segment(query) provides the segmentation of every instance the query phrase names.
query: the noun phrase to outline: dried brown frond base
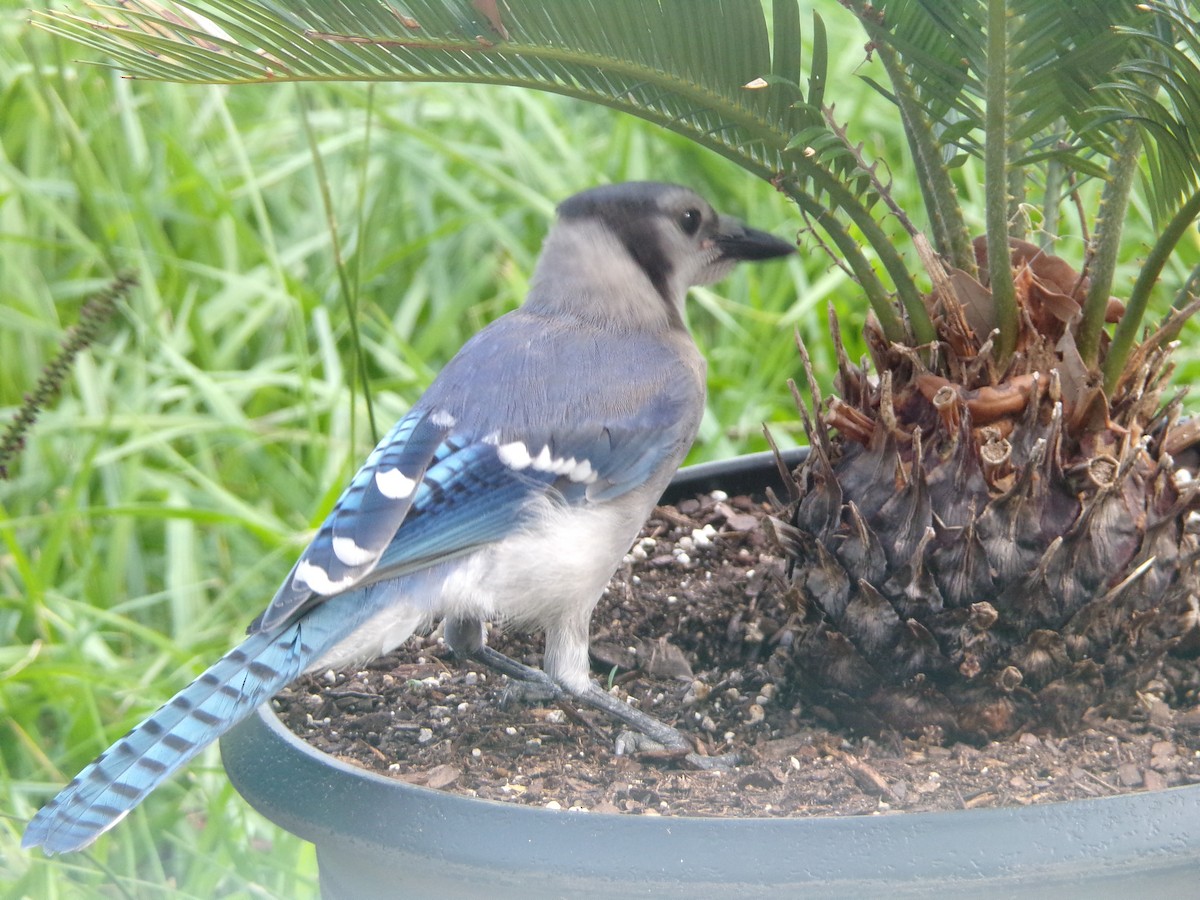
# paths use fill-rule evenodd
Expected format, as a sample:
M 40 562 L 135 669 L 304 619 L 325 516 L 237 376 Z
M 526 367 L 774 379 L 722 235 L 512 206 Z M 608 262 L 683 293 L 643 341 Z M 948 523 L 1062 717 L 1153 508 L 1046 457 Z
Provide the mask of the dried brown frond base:
M 660 510 L 647 529 L 633 561 L 619 572 L 593 618 L 593 658 L 602 679 L 615 667 L 617 688 L 656 716 L 676 724 L 713 753 L 738 750 L 745 762 L 732 773 L 682 771 L 658 761 L 618 758 L 612 752 L 616 729 L 608 721 L 573 706 L 500 706 L 505 680 L 453 660 L 433 636 L 360 671 L 308 678 L 282 693 L 275 702 L 284 723 L 319 749 L 377 772 L 447 791 L 522 804 L 637 814 L 728 816 L 851 815 L 1014 805 L 1075 799 L 1200 782 L 1200 710 L 1195 696 L 1180 710 L 1148 697 L 1127 721 L 1089 711 L 1083 729 L 1066 738 L 1026 733 L 981 746 L 941 745 L 936 733 L 917 740 L 886 733 L 871 737 L 826 728 L 846 715 L 800 704 L 787 658 L 795 621 L 783 598 L 781 560 L 760 525 L 765 506 L 739 496 L 718 502 L 709 497 Z M 532 664 L 540 662 L 540 640 L 496 632 L 493 645 Z
M 928 300 L 938 336 L 937 344 L 919 349 L 888 342 L 872 320 L 865 327 L 869 359 L 852 363 L 832 325 L 838 364 L 834 396 L 801 412 L 813 451 L 795 476 L 800 495 L 776 529 L 792 562 L 792 594 L 805 622 L 794 652 L 811 701 L 850 717 L 842 726 L 861 729 L 870 718 L 913 738 L 936 726 L 949 738 L 981 744 L 1033 727 L 1073 734 L 1093 707 L 1134 716 L 1147 695 L 1182 708 L 1200 690 L 1200 474 L 1195 470 L 1197 427 L 1183 418 L 1182 393 L 1167 396 L 1173 345 L 1153 337 L 1139 345 L 1111 391 L 1077 343 L 1087 280 L 1062 260 L 1015 240 L 1012 246 L 1020 321 L 1016 353 L 1002 362 L 991 350 L 995 316 L 988 287 L 960 271 L 938 279 Z M 800 349 L 808 383 L 816 384 L 806 352 Z

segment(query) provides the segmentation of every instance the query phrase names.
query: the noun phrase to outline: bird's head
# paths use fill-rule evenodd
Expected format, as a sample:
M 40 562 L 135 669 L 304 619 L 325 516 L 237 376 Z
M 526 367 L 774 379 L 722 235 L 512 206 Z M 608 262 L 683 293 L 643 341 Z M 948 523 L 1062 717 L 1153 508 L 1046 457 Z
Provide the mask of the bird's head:
M 535 290 L 531 299 L 562 307 L 571 304 L 577 314 L 647 326 L 659 321 L 682 328 L 682 306 L 689 287 L 711 283 L 725 276 L 737 262 L 766 260 L 794 253 L 793 244 L 714 211 L 710 204 L 688 187 L 656 182 L 628 182 L 594 188 L 572 196 L 558 206 L 558 221 L 547 239 L 534 281 Z

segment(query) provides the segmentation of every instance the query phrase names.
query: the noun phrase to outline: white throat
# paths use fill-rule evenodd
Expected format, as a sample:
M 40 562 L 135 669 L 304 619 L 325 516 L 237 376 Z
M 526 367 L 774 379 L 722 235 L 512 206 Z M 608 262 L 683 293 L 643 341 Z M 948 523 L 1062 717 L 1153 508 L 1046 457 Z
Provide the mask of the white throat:
M 623 243 L 602 223 L 588 219 L 559 221 L 544 242 L 541 256 L 531 280 L 531 289 L 524 308 L 531 312 L 546 311 L 585 319 L 599 326 L 634 327 L 642 329 L 665 330 L 682 320 L 686 286 L 671 285 L 671 302 L 664 300 L 646 273 L 630 255 Z

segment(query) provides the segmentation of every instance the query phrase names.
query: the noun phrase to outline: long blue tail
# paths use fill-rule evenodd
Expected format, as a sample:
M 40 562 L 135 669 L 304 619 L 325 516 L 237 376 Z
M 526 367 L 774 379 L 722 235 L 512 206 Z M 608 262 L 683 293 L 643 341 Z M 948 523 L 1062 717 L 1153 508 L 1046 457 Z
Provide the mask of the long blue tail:
M 278 632 L 253 634 L 92 762 L 32 819 L 21 842 L 24 849 L 40 846 L 50 855 L 84 848 L 119 821 L 161 783 L 204 748 L 244 718 L 279 689 L 296 678 L 325 647 L 310 648 L 302 639 L 304 619 Z

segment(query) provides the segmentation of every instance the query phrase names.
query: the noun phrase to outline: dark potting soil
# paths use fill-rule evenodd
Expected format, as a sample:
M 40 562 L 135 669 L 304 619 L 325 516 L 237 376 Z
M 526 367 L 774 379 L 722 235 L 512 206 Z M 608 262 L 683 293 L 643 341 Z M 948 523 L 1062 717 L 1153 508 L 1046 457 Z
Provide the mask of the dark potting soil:
M 1026 733 L 981 747 L 941 743 L 940 735 L 863 737 L 830 730 L 828 712 L 796 699 L 780 661 L 792 632 L 783 588 L 783 563 L 761 524 L 767 504 L 717 493 L 658 509 L 600 601 L 592 621 L 593 672 L 619 696 L 679 728 L 709 755 L 738 752 L 742 762 L 730 771 L 693 771 L 667 758 L 615 756 L 613 749 L 619 726 L 574 701 L 541 706 L 509 699 L 507 678 L 453 658 L 436 632 L 358 670 L 308 676 L 282 692 L 274 702 L 281 719 L 298 735 L 325 753 L 416 784 L 482 798 L 554 808 L 655 815 L 740 816 L 854 815 L 1016 805 L 1103 796 L 1200 782 L 1200 707 L 1175 711 L 1149 695 L 1134 722 L 1089 714 L 1082 730 L 1067 738 Z M 489 644 L 529 665 L 540 665 L 541 638 L 492 628 Z

